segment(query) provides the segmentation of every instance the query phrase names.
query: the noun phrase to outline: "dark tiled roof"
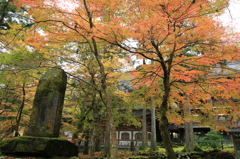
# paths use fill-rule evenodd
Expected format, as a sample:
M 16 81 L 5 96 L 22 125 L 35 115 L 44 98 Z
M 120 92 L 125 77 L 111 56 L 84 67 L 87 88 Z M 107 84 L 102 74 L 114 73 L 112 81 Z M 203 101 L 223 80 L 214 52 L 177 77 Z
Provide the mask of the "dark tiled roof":
M 177 127 L 174 123 L 170 123 L 168 126 L 168 129 L 171 130 L 178 130 L 179 129 L 178 126 Z
M 233 128 L 228 128 L 230 129 L 226 132 L 233 133 L 240 133 L 240 127 L 235 127 Z

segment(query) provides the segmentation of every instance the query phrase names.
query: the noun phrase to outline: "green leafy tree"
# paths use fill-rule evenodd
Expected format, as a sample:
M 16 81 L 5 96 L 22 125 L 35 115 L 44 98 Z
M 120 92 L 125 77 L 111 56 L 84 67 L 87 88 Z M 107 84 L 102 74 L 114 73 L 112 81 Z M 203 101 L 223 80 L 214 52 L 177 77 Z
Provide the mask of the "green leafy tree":
M 0 30 L 0 34 L 5 35 L 1 37 L 0 44 L 1 42 L 0 49 L 0 87 L 0 110 L 2 114 L 2 119 L 6 124 L 2 125 L 1 129 L 2 131 L 1 139 L 14 131 L 16 131 L 15 135 L 19 135 L 19 127 L 27 124 L 28 115 L 31 101 L 34 98 L 32 92 L 34 92 L 36 81 L 38 78 L 41 71 L 40 67 L 44 58 L 41 53 L 40 53 L 32 47 L 25 41 L 28 35 L 30 35 L 26 32 L 26 28 L 22 28 L 21 24 L 8 24 L 12 29 L 4 30 Z
M 206 133 L 204 137 L 201 137 L 198 141 L 199 146 L 202 147 L 209 148 L 215 150 L 217 150 L 221 148 L 222 146 L 222 144 L 224 141 L 223 137 L 217 132 L 213 131 L 209 131 L 211 132 Z

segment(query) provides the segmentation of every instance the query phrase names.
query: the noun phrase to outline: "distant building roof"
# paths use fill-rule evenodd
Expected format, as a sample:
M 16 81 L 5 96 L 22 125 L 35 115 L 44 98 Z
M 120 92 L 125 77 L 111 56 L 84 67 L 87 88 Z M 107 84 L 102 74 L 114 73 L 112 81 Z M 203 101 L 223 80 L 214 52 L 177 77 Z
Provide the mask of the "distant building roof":
M 168 125 L 168 129 L 171 130 L 178 130 L 180 128 L 173 123 L 171 123 Z
M 240 133 L 240 127 L 233 127 L 235 128 L 231 128 L 226 132 L 233 133 Z

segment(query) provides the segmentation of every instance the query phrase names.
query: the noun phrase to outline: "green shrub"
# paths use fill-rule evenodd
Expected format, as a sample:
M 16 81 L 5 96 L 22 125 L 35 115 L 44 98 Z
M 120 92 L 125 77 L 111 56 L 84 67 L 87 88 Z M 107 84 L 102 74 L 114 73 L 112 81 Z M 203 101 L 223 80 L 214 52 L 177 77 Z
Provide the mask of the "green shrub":
M 222 143 L 224 140 L 222 136 L 218 133 L 213 131 L 209 131 L 211 132 L 206 133 L 204 137 L 201 137 L 198 141 L 198 145 L 203 148 L 209 148 L 215 150 L 217 150 L 221 148 L 222 147 Z

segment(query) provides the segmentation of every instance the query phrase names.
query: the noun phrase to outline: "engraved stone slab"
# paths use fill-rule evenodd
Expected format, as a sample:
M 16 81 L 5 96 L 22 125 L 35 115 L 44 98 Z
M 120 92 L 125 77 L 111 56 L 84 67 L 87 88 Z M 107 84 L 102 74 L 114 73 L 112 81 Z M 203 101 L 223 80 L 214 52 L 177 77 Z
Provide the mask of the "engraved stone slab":
M 30 117 L 30 122 L 29 127 L 27 133 L 28 136 L 47 137 L 58 137 L 59 135 L 60 128 L 61 124 L 61 119 L 63 106 L 66 87 L 67 80 L 67 76 L 64 70 L 57 68 L 54 67 L 47 71 L 41 78 L 38 84 L 34 99 L 32 113 Z

